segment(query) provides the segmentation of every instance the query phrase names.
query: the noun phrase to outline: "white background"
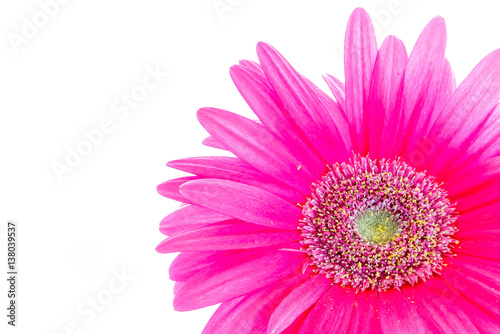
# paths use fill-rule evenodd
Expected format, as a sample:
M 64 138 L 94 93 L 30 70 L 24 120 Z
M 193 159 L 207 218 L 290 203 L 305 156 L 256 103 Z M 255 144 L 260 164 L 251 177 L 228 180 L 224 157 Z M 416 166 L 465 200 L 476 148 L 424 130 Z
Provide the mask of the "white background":
M 255 44 L 260 40 L 272 43 L 298 70 L 324 88 L 321 75 L 328 72 L 343 79 L 343 56 L 341 47 L 349 14 L 356 6 L 364 6 L 376 21 L 379 45 L 387 34 L 396 34 L 411 49 L 422 29 L 433 16 L 440 15 L 446 19 L 448 30 L 447 54 L 459 82 L 488 53 L 500 46 L 499 6 L 494 1 L 378 0 L 362 1 L 220 0 L 231 8 L 222 14 L 214 8 L 215 0 L 107 0 L 69 0 L 45 23 L 40 3 L 34 0 L 1 1 L 0 8 L 0 113 L 0 228 L 2 278 L 6 273 L 5 227 L 9 219 L 18 222 L 20 232 L 19 251 L 19 294 L 18 327 L 13 329 L 6 325 L 7 282 L 3 278 L 0 285 L 1 333 L 8 327 L 8 333 L 71 333 L 71 326 L 78 326 L 77 333 L 199 333 L 215 308 L 183 313 L 172 311 L 173 284 L 168 278 L 168 267 L 175 255 L 156 254 L 155 247 L 163 238 L 158 229 L 159 221 L 179 205 L 156 194 L 156 184 L 183 174 L 165 167 L 167 161 L 189 156 L 220 154 L 215 150 L 200 145 L 206 134 L 196 120 L 196 109 L 206 106 L 220 107 L 250 116 L 249 110 L 230 80 L 228 69 L 240 59 L 256 59 Z M 64 164 L 69 149 L 75 149 L 86 139 L 83 132 L 98 128 L 103 119 L 109 119 L 114 126 L 82 161 L 59 179 L 53 169 L 54 162 Z M 127 115 L 115 112 L 122 95 L 138 89 L 150 69 L 158 68 L 170 74 Z M 12 36 L 21 36 L 26 19 L 33 23 L 33 15 L 46 24 L 16 47 Z M 88 299 L 112 296 L 93 319 L 76 310 L 89 310 Z M 113 272 L 123 270 L 132 277 L 120 292 L 109 293 L 109 284 L 120 287 L 114 280 Z

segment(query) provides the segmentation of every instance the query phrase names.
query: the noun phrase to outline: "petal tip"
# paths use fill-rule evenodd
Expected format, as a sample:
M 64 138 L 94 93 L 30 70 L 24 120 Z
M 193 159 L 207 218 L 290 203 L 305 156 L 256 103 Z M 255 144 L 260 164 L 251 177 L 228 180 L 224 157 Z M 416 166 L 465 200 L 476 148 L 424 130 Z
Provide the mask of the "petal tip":
M 204 107 L 199 109 L 198 110 L 196 114 L 197 118 L 200 123 L 200 124 L 204 125 L 204 122 L 211 118 L 211 115 L 213 115 L 214 111 L 212 108 Z
M 356 8 L 355 8 L 351 14 L 351 16 L 356 15 L 364 15 L 369 16 L 368 12 L 362 7 L 358 7 Z
M 257 52 L 257 56 L 258 54 L 259 59 L 264 55 L 272 54 L 274 53 L 278 53 L 278 52 L 274 47 L 267 43 L 261 41 L 257 43 L 257 48 L 256 46 Z M 262 65 L 262 61 L 261 59 L 261 63 Z
M 166 253 L 162 251 L 161 252 L 161 247 L 164 242 L 163 240 L 161 243 L 156 246 L 155 251 L 159 253 Z
M 266 48 L 270 46 L 268 43 L 261 41 L 259 41 L 256 46 L 257 50 Z
M 229 70 L 229 73 L 232 80 L 236 83 L 241 77 L 245 70 L 245 69 L 244 65 L 238 64 L 234 64 L 236 65 L 231 66 Z

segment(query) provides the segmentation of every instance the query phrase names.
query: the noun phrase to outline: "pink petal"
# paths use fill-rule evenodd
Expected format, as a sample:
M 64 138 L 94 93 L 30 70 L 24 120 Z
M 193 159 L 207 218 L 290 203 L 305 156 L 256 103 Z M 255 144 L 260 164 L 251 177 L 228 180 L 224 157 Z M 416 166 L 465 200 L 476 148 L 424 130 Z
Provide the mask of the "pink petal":
M 240 61 L 240 66 L 236 66 L 231 69 L 237 73 L 231 73 L 240 91 L 254 111 L 262 121 L 277 137 L 281 138 L 286 142 L 290 142 L 290 132 L 295 136 L 304 138 L 296 126 L 274 90 L 270 85 L 260 65 L 254 62 L 244 61 Z M 335 122 L 341 136 L 347 147 L 351 148 L 349 129 L 345 113 L 337 102 L 332 99 L 324 92 L 312 82 L 305 77 L 300 75 L 302 79 L 309 88 L 323 104 Z M 298 146 L 311 151 L 311 147 L 305 142 Z M 323 176 L 325 166 L 322 160 L 319 169 Z M 268 104 L 272 101 L 276 101 L 280 110 L 276 113 L 275 103 Z M 339 81 L 342 91 L 342 96 L 344 96 L 344 89 L 343 84 Z M 250 87 L 253 92 L 248 92 Z M 308 133 L 306 137 L 310 137 Z
M 496 223 L 489 226 L 477 226 L 473 229 L 460 230 L 453 236 L 462 242 L 469 241 L 471 246 L 486 239 L 494 243 L 500 241 L 500 221 L 497 220 Z M 463 253 L 467 253 L 467 247 L 459 247 L 459 251 Z
M 299 161 L 297 156 L 275 137 L 267 131 L 265 127 L 236 114 L 221 110 L 206 108 L 198 110 L 198 118 L 200 122 L 209 133 L 237 156 L 258 170 L 291 187 L 305 194 L 309 194 L 309 185 L 316 180 L 315 171 L 308 170 L 305 162 Z
M 297 334 L 300 330 L 303 324 L 309 313 L 309 310 L 303 313 L 298 317 L 296 319 L 288 328 L 284 330 L 281 334 Z
M 182 186 L 180 191 L 187 199 L 198 205 L 203 206 L 226 215 L 251 223 L 277 228 L 291 229 L 296 230 L 299 220 L 302 216 L 301 210 L 277 196 L 266 191 L 258 188 L 231 181 L 214 179 L 206 179 L 187 183 Z
M 448 267 L 452 270 L 459 272 L 471 278 L 482 281 L 478 286 L 495 288 L 493 289 L 486 289 L 493 294 L 497 294 L 500 293 L 499 289 L 500 285 L 500 262 L 485 260 L 470 256 L 460 254 L 446 261 Z
M 156 250 L 161 253 L 183 252 L 187 252 L 207 250 L 219 250 L 242 249 L 255 248 L 281 244 L 285 244 L 302 239 L 298 231 L 288 231 L 278 230 L 262 226 L 235 221 L 233 220 L 214 224 L 171 236 L 158 245 Z
M 427 333 L 479 333 L 472 322 L 459 306 L 451 302 L 437 291 L 428 287 L 424 282 L 415 286 L 404 286 L 402 289 L 403 294 L 415 308 L 423 322 Z
M 441 276 L 446 282 L 468 299 L 485 310 L 497 319 L 500 319 L 500 267 L 497 261 L 492 262 L 462 255 L 458 255 L 457 257 L 450 260 L 448 266 L 442 271 Z
M 454 252 L 458 253 L 495 261 L 500 261 L 500 248 L 499 237 L 498 233 L 490 235 L 481 235 L 478 233 L 476 238 L 459 240 L 459 244 L 454 248 Z
M 223 150 L 227 150 L 227 148 L 225 147 L 216 140 L 211 136 L 209 136 L 202 141 L 202 145 L 203 144 L 207 146 Z
M 377 54 L 377 44 L 373 26 L 369 16 L 363 8 L 356 8 L 351 15 L 349 19 L 345 38 L 344 59 L 345 68 L 346 112 L 348 118 L 351 123 L 351 135 L 355 152 L 364 155 L 368 153 L 368 107 L 372 76 L 372 72 Z
M 498 190 L 500 186 L 500 179 L 491 178 L 491 182 L 484 184 L 477 188 L 470 189 L 459 194 L 461 195 L 457 197 L 456 202 L 457 211 L 461 214 L 468 212 L 475 209 L 494 204 L 499 202 L 500 198 L 500 194 Z
M 298 334 L 311 333 L 345 333 L 349 326 L 349 320 L 353 307 L 355 294 L 354 289 L 342 287 L 336 284 L 331 287 L 315 305 L 305 320 Z
M 496 228 L 500 228 L 500 202 L 492 205 L 482 207 L 476 210 L 472 210 L 468 212 L 461 214 L 456 223 L 460 233 L 471 231 L 474 233 L 481 233 L 481 229 Z
M 483 127 L 478 134 L 477 139 L 469 143 L 462 155 L 445 170 L 440 173 L 437 177 L 444 182 L 448 182 L 449 178 L 456 178 L 457 174 L 463 173 L 475 168 L 477 164 L 485 164 L 490 158 L 500 156 L 500 131 L 498 130 L 500 127 L 500 107 L 498 104 L 490 118 L 485 123 Z M 431 149 L 434 145 L 429 145 L 429 152 L 432 153 Z
M 428 119 L 429 126 L 422 127 L 419 135 L 413 135 L 413 141 L 403 154 L 405 159 L 410 162 L 414 166 L 424 166 L 427 160 L 432 158 L 432 152 L 434 143 L 427 141 L 426 137 L 430 129 L 429 127 L 433 125 L 443 108 L 451 97 L 456 88 L 456 83 L 455 78 L 448 60 L 445 57 L 440 76 L 440 81 L 437 93 L 436 103 L 435 101 L 434 109 Z
M 444 56 L 446 45 L 446 26 L 444 20 L 440 17 L 436 17 L 425 27 L 417 41 L 410 55 L 405 72 L 403 96 L 402 117 L 399 127 L 399 136 L 395 151 L 396 156 L 401 154 L 403 158 L 410 162 L 414 159 L 413 154 L 421 143 L 421 138 L 426 135 L 431 126 L 431 119 L 435 119 L 435 114 L 439 114 L 440 110 L 435 110 L 438 94 L 440 90 L 441 78 L 445 59 Z
M 211 252 L 205 251 L 203 252 L 185 252 L 181 253 L 174 259 L 169 268 L 169 275 L 171 280 L 185 282 L 191 277 L 199 271 L 219 261 L 230 262 L 233 257 L 236 257 L 236 263 L 239 259 L 238 255 L 244 251 L 215 251 Z
M 337 112 L 341 115 L 340 111 L 332 109 L 332 105 L 326 105 L 324 100 L 318 97 L 315 89 L 311 87 L 311 83 L 307 81 L 298 73 L 291 66 L 275 49 L 264 43 L 259 43 L 257 47 L 258 56 L 266 76 L 277 94 L 280 98 L 285 108 L 290 114 L 296 125 L 300 130 L 302 134 L 309 142 L 314 149 L 330 164 L 336 161 L 344 161 L 350 153 L 345 142 L 332 118 L 331 113 Z
M 379 51 L 374 65 L 369 103 L 369 145 L 370 157 L 375 158 L 392 157 L 392 144 L 396 141 L 397 131 L 397 127 L 400 117 L 401 91 L 404 71 L 408 57 L 406 51 L 404 44 L 394 36 L 389 36 L 383 43 Z
M 500 104 L 498 104 L 493 112 L 491 116 L 485 123 L 483 128 L 482 128 L 477 140 L 475 142 L 471 143 L 466 152 L 466 154 L 473 157 L 477 156 L 476 161 L 483 161 L 492 157 L 500 155 Z
M 480 333 L 488 333 L 495 334 L 499 332 L 500 328 L 500 322 L 487 313 L 488 312 L 467 299 L 458 291 L 446 283 L 439 277 L 436 277 L 424 283 L 431 288 L 436 290 L 454 305 L 462 310 L 473 323 Z
M 381 334 L 382 332 L 379 319 L 378 306 L 379 299 L 377 291 L 366 290 L 362 292 L 358 292 L 355 297 L 355 302 L 352 315 L 351 316 L 350 325 L 348 333 L 356 334 L 359 333 Z
M 306 77 L 302 76 L 302 77 L 305 82 L 312 90 L 315 94 L 317 99 L 320 100 L 325 109 L 324 112 L 326 112 L 331 116 L 338 131 L 340 137 L 348 151 L 352 154 L 352 143 L 350 133 L 350 125 L 345 113 L 341 110 L 339 105 L 333 99 Z
M 179 311 L 186 311 L 200 308 L 226 301 L 248 294 L 258 289 L 269 285 L 282 279 L 296 271 L 305 260 L 305 255 L 297 252 L 287 252 L 274 249 L 259 249 L 261 252 L 254 252 L 253 255 L 245 259 L 241 259 L 238 264 L 218 263 L 199 272 L 186 281 L 175 296 L 174 301 L 174 308 Z
M 429 124 L 434 124 L 441 111 L 453 94 L 456 88 L 456 80 L 449 61 L 445 57 L 440 77 L 440 82 L 434 109 L 435 112 L 432 113 Z
M 159 194 L 170 199 L 171 199 L 185 203 L 191 203 L 184 196 L 179 193 L 179 187 L 183 184 L 189 181 L 201 179 L 196 176 L 189 176 L 187 177 L 183 177 L 170 180 L 163 183 L 157 186 L 157 190 Z
M 310 165 L 310 169 L 317 171 L 317 178 L 326 173 L 325 164 L 321 157 L 314 151 L 298 129 L 288 113 L 284 108 L 282 103 L 274 91 L 265 77 L 261 74 L 257 74 L 248 68 L 240 66 L 233 66 L 230 71 L 232 79 L 243 97 L 254 112 L 270 132 L 282 140 L 298 154 L 302 156 L 300 160 L 305 161 Z
M 174 168 L 206 178 L 215 178 L 235 181 L 254 186 L 271 192 L 278 196 L 291 202 L 296 203 L 305 201 L 305 196 L 298 192 L 275 181 L 269 177 L 241 160 L 237 158 L 229 157 L 213 156 L 215 157 L 202 157 L 188 158 L 169 162 L 167 166 Z
M 250 69 L 256 73 L 257 74 L 259 74 L 265 77 L 265 75 L 261 67 L 257 62 L 246 60 L 243 60 L 239 61 L 239 64 Z
M 422 320 L 418 315 L 414 307 L 410 302 L 400 291 L 393 289 L 380 292 L 379 303 L 380 322 L 383 333 L 393 334 L 406 333 L 425 333 Z
M 276 334 L 280 333 L 290 326 L 297 318 L 314 304 L 332 285 L 332 280 L 321 274 L 314 276 L 298 287 L 285 297 L 273 313 L 269 321 L 267 334 Z
M 265 333 L 268 321 L 270 316 L 283 297 L 291 290 L 292 290 L 305 279 L 301 273 L 295 273 L 280 281 L 265 288 L 246 296 L 222 303 L 205 327 L 203 334 L 230 333 L 246 334 Z
M 232 219 L 230 217 L 208 209 L 194 205 L 189 205 L 175 211 L 163 219 L 160 224 L 160 231 L 166 235 L 173 235 L 217 222 Z
M 173 290 L 173 294 L 175 295 L 184 284 L 183 282 L 175 282 Z
M 469 170 L 461 171 L 457 171 L 453 177 L 447 180 L 447 184 L 445 186 L 451 199 L 458 199 L 493 182 L 495 179 L 499 179 L 500 173 L 500 157 L 495 157 L 483 163 L 478 163 Z
M 323 76 L 323 77 L 325 81 L 329 87 L 344 117 L 347 118 L 345 112 L 346 108 L 345 97 L 345 85 L 339 80 L 333 76 L 328 74 Z
M 485 123 L 492 114 L 497 105 L 500 98 L 500 49 L 489 54 L 477 65 L 457 89 L 437 119 L 429 134 L 429 140 L 434 143 L 432 158 L 428 162 L 427 168 L 430 174 L 437 175 L 465 152 L 471 142 L 477 139 Z
M 224 302 L 222 302 L 203 329 L 202 334 L 218 334 L 226 332 L 229 332 L 234 325 L 239 326 L 242 333 L 253 333 L 259 329 L 251 325 L 247 325 L 248 321 L 255 317 L 255 312 L 241 312 L 249 307 L 246 305 L 251 305 L 255 303 L 263 293 L 261 289 L 249 295 L 237 298 Z

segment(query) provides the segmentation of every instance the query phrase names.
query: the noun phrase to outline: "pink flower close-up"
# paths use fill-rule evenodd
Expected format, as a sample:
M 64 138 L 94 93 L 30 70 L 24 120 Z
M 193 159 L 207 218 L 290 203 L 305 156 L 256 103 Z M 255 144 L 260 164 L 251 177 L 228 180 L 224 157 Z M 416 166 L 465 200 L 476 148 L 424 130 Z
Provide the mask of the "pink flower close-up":
M 214 108 L 201 108 L 197 119 L 210 135 L 203 144 L 225 151 L 225 155 L 187 158 L 169 162 L 167 166 L 192 174 L 162 183 L 157 188 L 161 195 L 183 203 L 181 208 L 165 217 L 160 224 L 160 231 L 168 237 L 156 247 L 159 253 L 179 253 L 170 266 L 170 279 L 175 281 L 173 308 L 181 312 L 221 304 L 203 330 L 204 334 L 227 333 L 245 334 L 258 333 L 500 333 L 500 327 L 500 136 L 500 48 L 487 55 L 458 86 L 445 53 L 447 36 L 444 18 L 436 17 L 426 25 L 409 54 L 399 38 L 390 35 L 378 46 L 371 20 L 365 10 L 357 8 L 349 18 L 344 47 L 345 83 L 331 75 L 323 76 L 332 94 L 326 93 L 295 70 L 277 50 L 262 41 L 256 46 L 259 63 L 244 60 L 230 68 L 230 75 L 238 90 L 258 120 L 252 120 L 231 112 Z

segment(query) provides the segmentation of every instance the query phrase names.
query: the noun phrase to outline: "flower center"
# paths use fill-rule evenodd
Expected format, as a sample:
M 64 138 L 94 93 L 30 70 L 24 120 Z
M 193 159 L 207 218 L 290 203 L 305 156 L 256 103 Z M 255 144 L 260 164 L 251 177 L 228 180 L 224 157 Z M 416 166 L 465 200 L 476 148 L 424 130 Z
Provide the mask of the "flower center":
M 315 270 L 328 276 L 337 284 L 354 286 L 359 292 L 368 289 L 385 290 L 391 288 L 397 288 L 406 282 L 413 285 L 420 280 L 424 281 L 440 270 L 443 262 L 443 256 L 450 253 L 453 241 L 451 237 L 456 231 L 454 224 L 457 217 L 445 191 L 430 177 L 421 172 L 416 171 L 401 161 L 377 160 L 356 156 L 347 162 L 331 166 L 329 171 L 322 179 L 313 185 L 312 193 L 303 207 L 303 217 L 299 225 L 299 229 L 303 238 L 302 243 Z
M 368 241 L 377 244 L 382 244 L 392 239 L 396 232 L 398 225 L 393 216 L 387 211 L 368 211 L 356 217 L 356 224 L 359 234 Z

